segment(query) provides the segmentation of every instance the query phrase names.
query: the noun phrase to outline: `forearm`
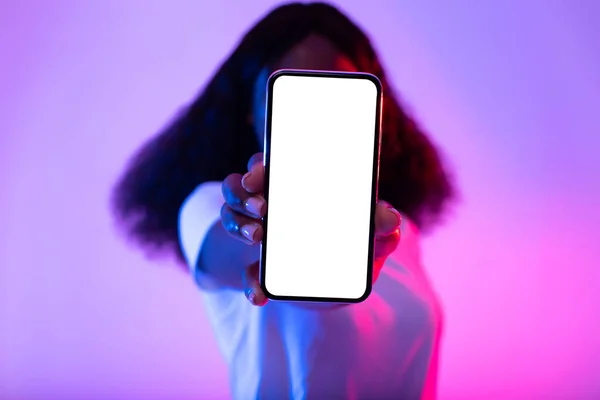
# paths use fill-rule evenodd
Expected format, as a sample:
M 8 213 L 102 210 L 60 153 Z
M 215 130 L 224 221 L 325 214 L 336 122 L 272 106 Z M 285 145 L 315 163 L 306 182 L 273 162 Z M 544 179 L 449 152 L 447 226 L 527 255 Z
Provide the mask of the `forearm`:
M 227 288 L 242 289 L 243 285 L 242 278 L 244 269 L 253 263 L 259 261 L 260 246 L 256 245 L 250 246 L 232 237 L 225 230 L 219 220 L 214 223 L 205 238 L 200 250 L 194 270 L 196 281 L 203 275 L 209 277 L 216 285 Z

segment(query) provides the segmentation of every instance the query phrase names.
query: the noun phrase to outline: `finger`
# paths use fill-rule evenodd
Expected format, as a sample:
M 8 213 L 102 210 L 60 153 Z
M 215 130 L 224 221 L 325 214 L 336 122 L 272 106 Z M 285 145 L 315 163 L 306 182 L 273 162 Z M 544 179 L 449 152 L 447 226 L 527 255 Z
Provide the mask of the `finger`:
M 251 157 L 248 163 L 248 172 L 243 176 L 241 181 L 244 188 L 250 193 L 262 193 L 264 186 L 264 174 L 263 157 L 263 153 L 257 153 Z
M 250 159 L 248 162 L 247 167 L 248 171 L 252 170 L 253 166 L 258 163 L 262 165 L 263 163 L 264 156 L 262 152 L 258 152 L 260 153 L 255 153 Z
M 385 202 L 381 201 L 377 204 L 375 218 L 375 228 L 377 236 L 386 236 L 392 234 L 400 228 L 401 221 L 401 217 L 400 213 L 396 210 L 389 204 Z
M 245 269 L 243 274 L 244 292 L 247 298 L 251 303 L 252 305 L 259 306 L 264 306 L 267 302 L 267 298 L 261 288 L 259 282 L 259 263 L 257 262 Z
M 247 216 L 232 209 L 225 203 L 221 209 L 221 223 L 227 232 L 234 237 L 250 245 L 260 243 L 263 236 L 263 231 L 262 224 L 255 219 Z
M 401 239 L 400 230 L 398 229 L 389 235 L 376 237 L 374 253 L 374 259 L 377 260 L 386 258 L 395 251 Z
M 266 202 L 262 196 L 249 193 L 241 184 L 241 174 L 232 174 L 226 177 L 222 185 L 222 192 L 226 203 L 229 207 L 238 212 L 254 218 L 262 218 L 266 211 Z

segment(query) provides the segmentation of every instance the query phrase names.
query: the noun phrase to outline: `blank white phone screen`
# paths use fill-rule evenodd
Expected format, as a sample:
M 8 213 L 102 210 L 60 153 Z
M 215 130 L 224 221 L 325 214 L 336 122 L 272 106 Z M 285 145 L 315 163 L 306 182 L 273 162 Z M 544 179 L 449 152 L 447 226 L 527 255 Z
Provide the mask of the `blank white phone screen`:
M 376 147 L 378 141 L 377 112 L 380 99 L 377 86 L 370 79 L 314 76 L 278 75 L 272 85 L 271 122 L 269 145 L 268 209 L 264 247 L 264 286 L 271 295 L 306 298 L 324 298 L 346 300 L 359 300 L 367 291 L 371 218 Z

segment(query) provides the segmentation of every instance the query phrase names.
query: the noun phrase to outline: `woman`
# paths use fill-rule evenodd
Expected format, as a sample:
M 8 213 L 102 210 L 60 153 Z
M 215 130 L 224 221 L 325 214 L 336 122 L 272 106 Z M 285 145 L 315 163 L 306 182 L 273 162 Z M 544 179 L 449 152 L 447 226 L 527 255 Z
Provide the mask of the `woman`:
M 435 397 L 436 378 L 442 313 L 420 264 L 418 230 L 432 227 L 441 218 L 454 191 L 435 148 L 398 103 L 391 92 L 385 74 L 366 35 L 336 8 L 322 3 L 294 4 L 278 7 L 256 24 L 245 36 L 199 96 L 166 130 L 154 138 L 134 157 L 115 190 L 114 210 L 130 237 L 147 250 L 171 251 L 188 268 L 201 291 L 214 332 L 230 370 L 232 394 L 235 399 L 414 399 Z M 264 174 L 260 161 L 264 127 L 265 85 L 271 71 L 288 68 L 369 72 L 379 77 L 384 87 L 383 131 L 379 195 L 387 201 L 378 205 L 375 283 L 371 296 L 361 304 L 338 306 L 309 306 L 283 302 L 267 302 L 255 276 L 262 230 L 260 219 L 267 207 L 260 193 Z M 336 201 L 323 199 L 333 209 Z

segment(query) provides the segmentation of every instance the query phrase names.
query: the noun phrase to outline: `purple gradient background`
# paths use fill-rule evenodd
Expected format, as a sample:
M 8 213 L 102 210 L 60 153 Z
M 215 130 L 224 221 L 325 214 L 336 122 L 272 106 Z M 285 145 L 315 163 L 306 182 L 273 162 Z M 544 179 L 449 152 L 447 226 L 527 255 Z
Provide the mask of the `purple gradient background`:
M 228 396 L 228 379 L 197 292 L 189 278 L 165 262 L 157 266 L 126 246 L 114 232 L 107 207 L 108 192 L 128 156 L 171 117 L 178 106 L 193 96 L 232 48 L 238 38 L 274 1 L 8 0 L 0 4 L 0 222 L 0 399 L 219 399 Z M 442 399 L 600 399 L 600 293 L 599 234 L 600 171 L 593 159 L 600 145 L 600 2 L 592 0 L 376 1 L 338 1 L 371 34 L 402 96 L 452 160 L 462 191 L 463 203 L 446 227 L 424 242 L 426 263 L 445 304 L 447 322 L 443 348 L 440 393 Z

